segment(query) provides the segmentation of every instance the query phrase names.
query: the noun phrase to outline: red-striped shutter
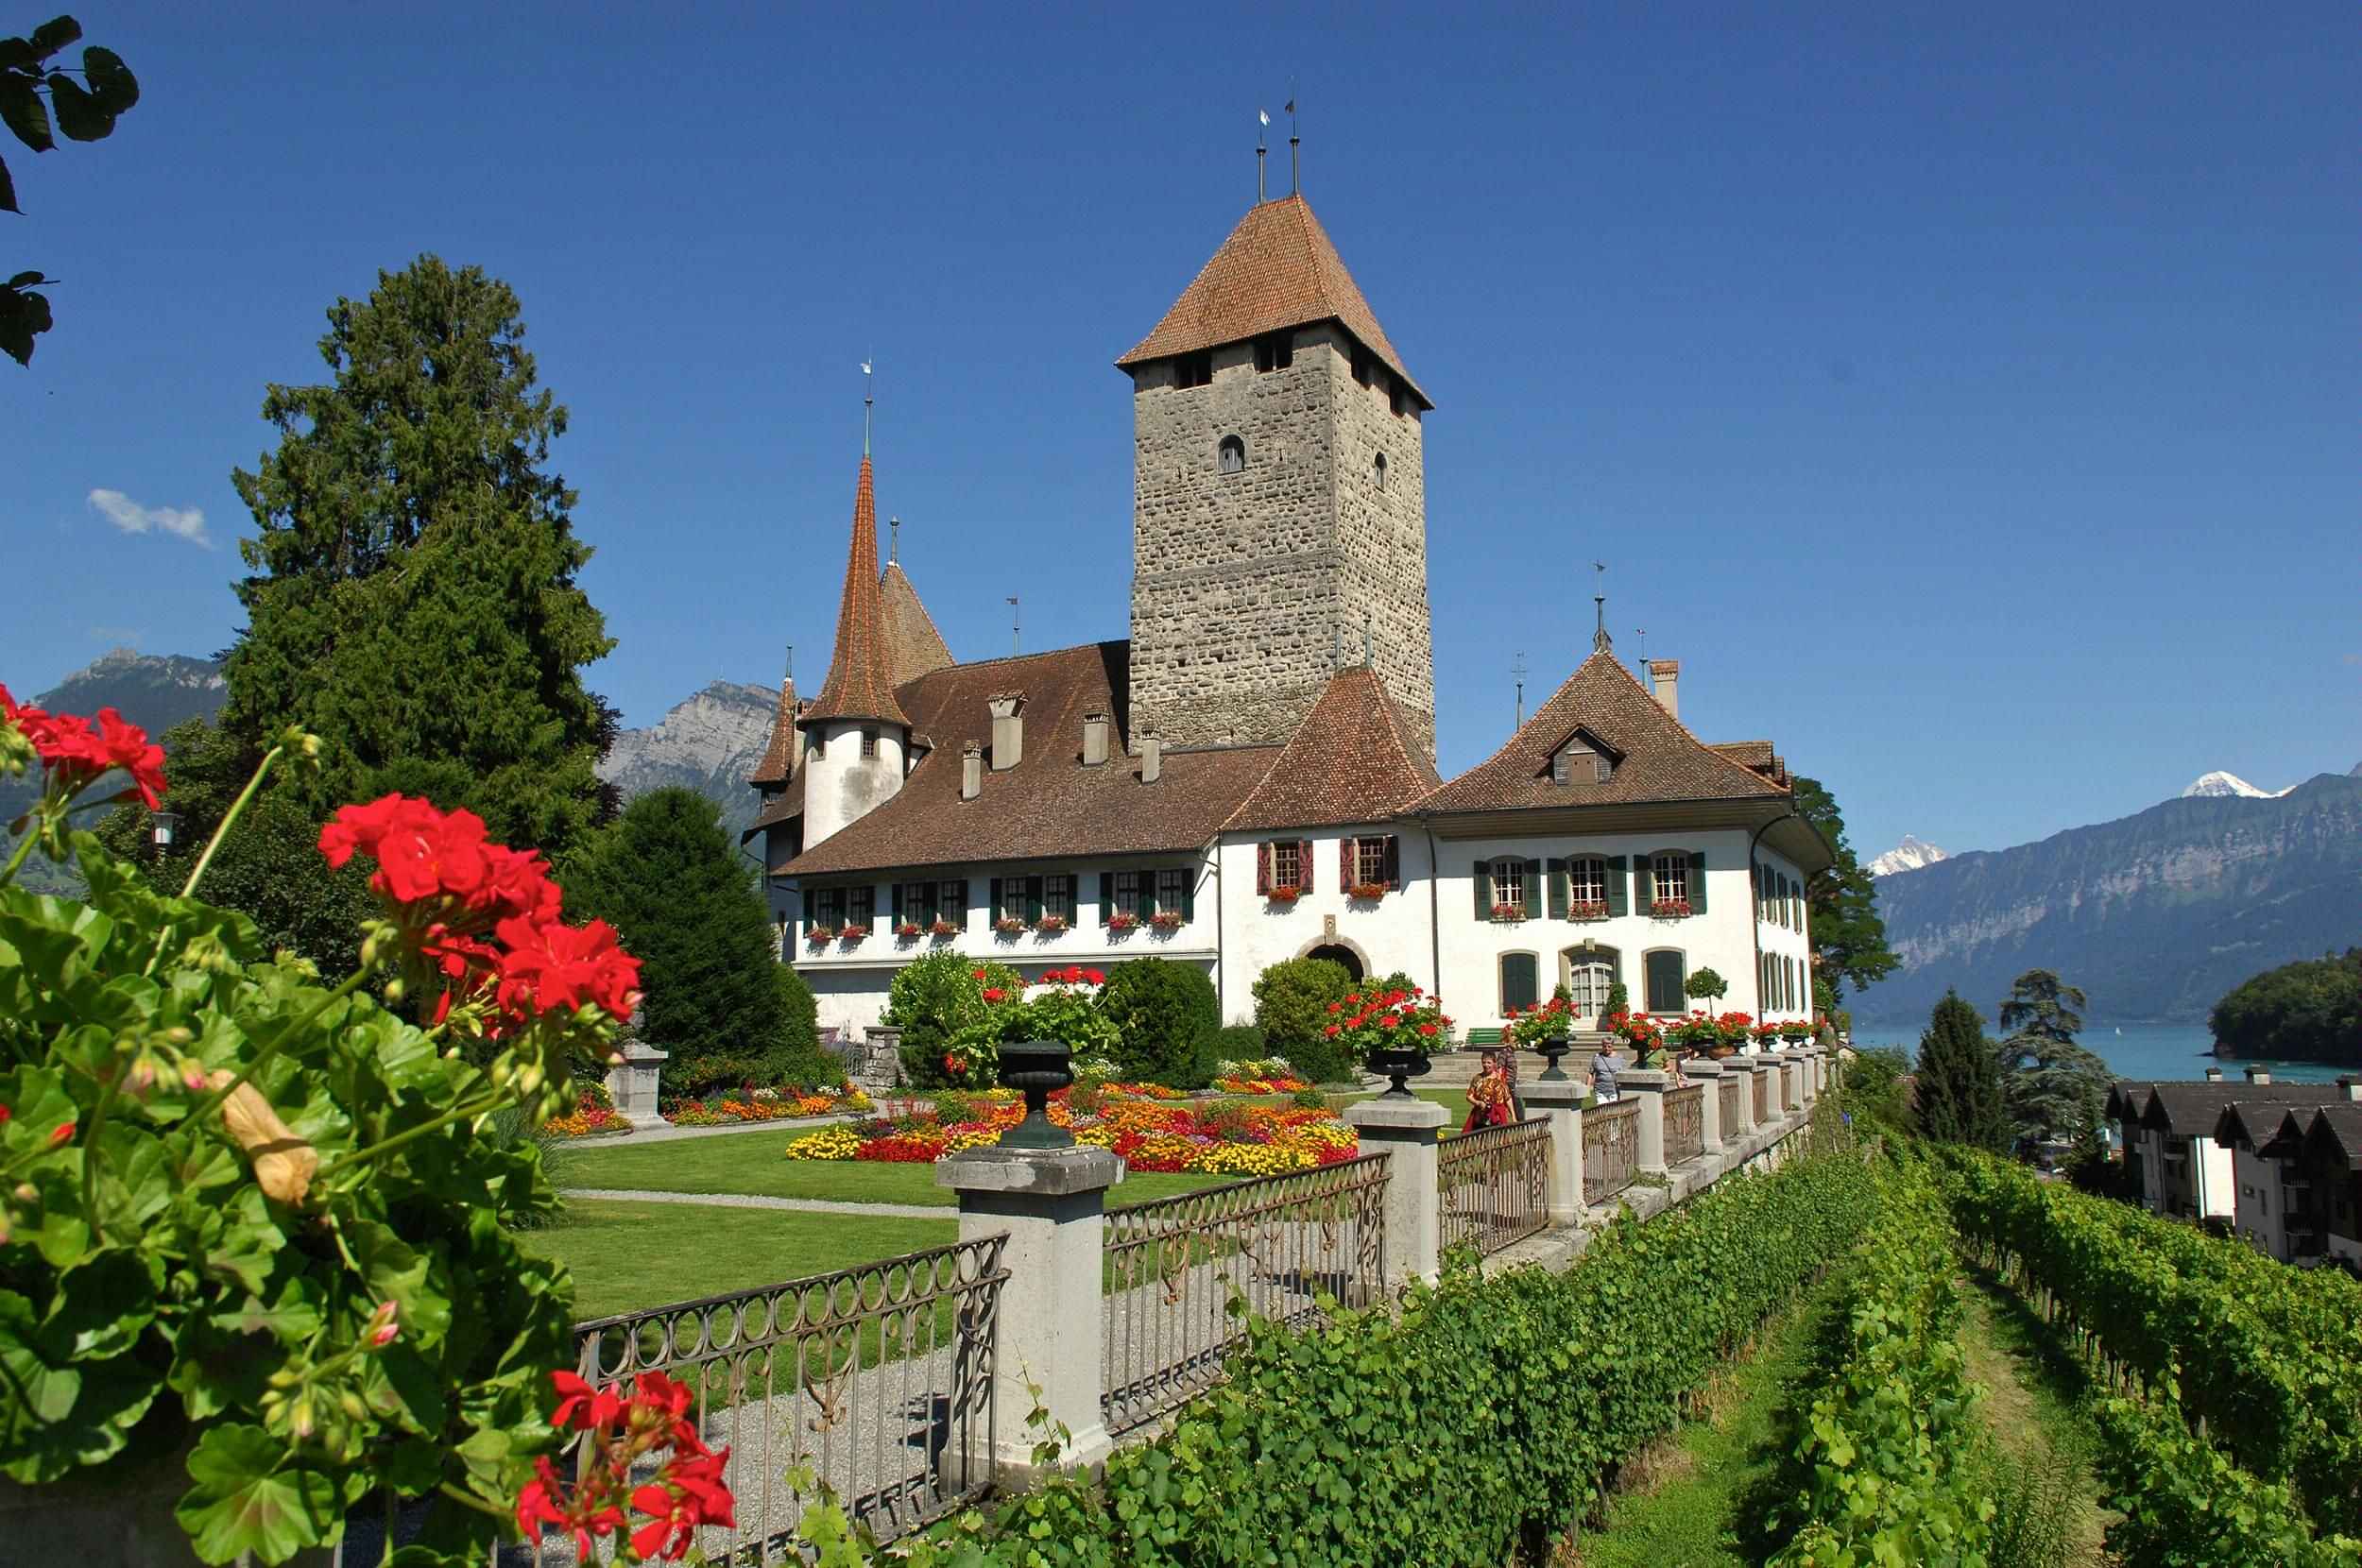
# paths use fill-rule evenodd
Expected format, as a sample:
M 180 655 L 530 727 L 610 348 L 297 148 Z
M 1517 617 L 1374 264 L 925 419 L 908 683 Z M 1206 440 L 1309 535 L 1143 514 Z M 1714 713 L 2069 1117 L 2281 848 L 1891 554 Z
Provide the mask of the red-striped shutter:
M 1310 841 L 1300 841 L 1298 844 L 1299 891 L 1305 894 L 1312 893 L 1314 882 L 1312 854 L 1313 846 Z
M 1272 846 L 1268 842 L 1257 844 L 1256 893 L 1258 896 L 1267 895 L 1271 890 L 1271 857 Z
M 1350 889 L 1358 882 L 1356 861 L 1357 841 L 1350 836 L 1340 840 L 1341 861 L 1340 866 L 1340 889 Z

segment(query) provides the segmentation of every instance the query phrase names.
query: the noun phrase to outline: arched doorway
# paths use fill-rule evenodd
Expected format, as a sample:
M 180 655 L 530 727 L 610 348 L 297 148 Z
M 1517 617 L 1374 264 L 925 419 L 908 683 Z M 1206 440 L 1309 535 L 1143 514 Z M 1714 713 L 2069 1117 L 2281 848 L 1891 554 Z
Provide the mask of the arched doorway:
M 1595 944 L 1564 948 L 1560 955 L 1560 981 L 1567 987 L 1578 1025 L 1587 1028 L 1596 1027 L 1606 1010 L 1611 988 L 1620 977 L 1620 956 L 1617 949 Z
M 1336 944 L 1326 944 L 1312 947 L 1302 956 L 1312 959 L 1324 959 L 1340 964 L 1356 982 L 1365 978 L 1365 968 L 1361 955 L 1351 947 Z

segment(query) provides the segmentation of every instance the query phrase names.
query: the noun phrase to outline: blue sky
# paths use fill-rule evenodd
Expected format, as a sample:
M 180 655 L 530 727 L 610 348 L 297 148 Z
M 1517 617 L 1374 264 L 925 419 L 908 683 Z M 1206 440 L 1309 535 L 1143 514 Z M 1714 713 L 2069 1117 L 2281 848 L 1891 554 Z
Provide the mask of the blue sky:
M 1766 736 L 1837 791 L 1866 854 L 1910 831 L 1953 848 L 1995 847 L 2140 809 L 2218 766 L 2272 788 L 2362 758 L 2355 134 L 2362 18 L 2347 4 L 1050 9 L 500 6 L 81 4 L 76 14 L 140 75 L 144 97 L 108 143 L 8 156 L 27 217 L 0 219 L 8 268 L 44 267 L 60 319 L 26 372 L 0 363 L 0 523 L 13 566 L 4 680 L 35 690 L 114 644 L 210 653 L 232 637 L 241 508 L 228 476 L 265 448 L 265 383 L 318 380 L 323 311 L 423 250 L 487 267 L 520 293 L 542 378 L 573 414 L 555 464 L 580 490 L 588 587 L 621 645 L 590 678 L 640 724 L 713 677 L 773 681 L 791 639 L 807 687 L 824 671 L 860 436 L 858 360 L 878 359 L 880 509 L 904 518 L 904 561 L 958 654 L 1003 652 L 1016 592 L 1035 648 L 1125 633 L 1132 415 L 1114 358 L 1145 333 L 1252 199 L 1255 110 L 1302 99 L 1307 192 L 1435 410 L 1426 438 L 1441 747 L 1447 773 L 1488 755 L 1511 723 L 1511 659 L 1523 651 L 1537 701 L 1588 644 L 1592 558 L 1605 559 L 1618 650 L 1684 660 L 1684 715 L 1709 740 Z

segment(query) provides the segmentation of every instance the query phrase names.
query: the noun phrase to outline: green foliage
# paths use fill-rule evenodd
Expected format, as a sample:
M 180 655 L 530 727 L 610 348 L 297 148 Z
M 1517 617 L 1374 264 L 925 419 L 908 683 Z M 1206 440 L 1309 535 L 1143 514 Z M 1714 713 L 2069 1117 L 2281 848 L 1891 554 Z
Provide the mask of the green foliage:
M 642 960 L 642 1039 L 670 1054 L 659 1074 L 666 1094 L 689 1094 L 706 1058 L 753 1058 L 764 1065 L 750 1074 L 759 1084 L 792 1082 L 807 1086 L 842 1082 L 842 1068 L 820 1051 L 809 1014 L 790 1016 L 767 907 L 745 876 L 715 804 L 688 788 L 667 787 L 643 795 L 573 856 L 566 873 L 568 913 L 604 919 L 615 928 L 625 949 Z
M 48 65 L 50 60 L 82 37 L 80 26 L 71 16 L 59 16 L 34 29 L 29 36 L 0 39 L 0 120 L 24 146 L 38 154 L 55 149 L 57 136 L 86 143 L 109 137 L 118 117 L 138 103 L 139 88 L 133 74 L 112 51 L 94 45 L 83 49 L 79 82 L 69 69 Z M 0 349 L 22 365 L 29 365 L 36 336 L 52 327 L 52 312 L 38 285 L 56 282 L 36 269 L 18 271 L 0 283 Z M 5 161 L 0 159 L 0 210 L 21 213 L 12 179 Z
M 1999 1063 L 1994 1048 L 1984 1035 L 1982 1019 L 1966 1001 L 1949 991 L 1935 1008 L 1920 1044 L 1915 1081 L 1918 1127 L 1928 1139 L 1992 1150 L 2006 1147 L 2008 1133 Z
M 1353 990 L 1353 980 L 1344 966 L 1326 959 L 1292 959 L 1268 966 L 1255 981 L 1256 1022 L 1267 1048 L 1284 1056 L 1309 1080 L 1316 1082 L 1347 1082 L 1358 1064 L 1348 1063 L 1322 1031 L 1334 1021 L 1327 1009 Z
M 2078 1044 L 2075 1037 L 2082 1026 L 2083 993 L 2046 969 L 2031 969 L 2020 975 L 2000 1011 L 2000 1027 L 2012 1032 L 1998 1047 L 2005 1099 L 2012 1136 L 2022 1146 L 2060 1138 L 2089 1138 L 2100 1125 L 2106 1097 L 2114 1076 L 2102 1059 Z
M 1619 980 L 1611 982 L 1604 1010 L 1606 1015 L 1630 1013 L 1629 992 L 1625 984 Z
M 1114 1056 L 1120 1077 L 1189 1089 L 1204 1088 L 1211 1082 L 1215 1035 L 1220 1027 L 1220 1005 L 1211 979 L 1195 965 L 1146 956 L 1121 963 L 1109 971 L 1098 1002 L 1103 1014 L 1115 1024 L 1118 1036 Z
M 2210 1012 L 2210 1023 L 2217 1042 L 2226 1055 L 2325 1062 L 2362 1067 L 2362 947 L 2353 947 L 2342 955 L 2293 962 L 2248 979 L 2220 998 Z
M 904 1080 L 921 1088 L 946 1087 L 954 1082 L 942 1064 L 959 1037 L 984 1022 L 988 1009 L 979 994 L 985 985 L 1015 993 L 1023 987 L 1015 970 L 992 961 L 979 960 L 947 947 L 921 956 L 897 972 L 890 985 L 888 1004 L 881 1021 L 901 1031 L 899 1053 Z
M 1209 1048 L 1218 1061 L 1247 1061 L 1263 1059 L 1269 1048 L 1260 1026 L 1254 1024 L 1233 1024 L 1222 1027 L 1216 1032 Z M 1275 1050 L 1273 1055 L 1285 1055 Z
M 237 820 L 204 874 L 207 901 L 251 917 L 266 950 L 287 949 L 329 973 L 349 973 L 359 962 L 359 924 L 376 912 L 366 867 L 356 863 L 332 871 L 317 847 L 324 817 L 314 816 L 291 792 L 265 785 Z M 97 838 L 112 855 L 141 870 L 159 890 L 179 890 L 253 772 L 262 756 L 201 719 L 190 719 L 160 738 L 168 754 L 169 807 L 180 818 L 173 849 L 160 857 L 151 845 L 151 816 L 137 803 L 117 808 L 98 825 Z
M 2162 1568 L 2352 1568 L 2362 1561 L 2362 1550 L 2351 1537 L 2315 1537 L 2286 1484 L 2243 1472 L 2213 1445 L 2194 1434 L 2169 1399 L 2146 1403 L 2125 1397 L 2099 1401 L 2096 1412 L 2102 1432 L 2101 1473 L 2124 1519 L 2108 1531 L 2108 1544 L 2120 1561 Z
M 1859 1049 L 1852 1061 L 1844 1065 L 1837 1107 L 1856 1118 L 1857 1124 L 1902 1133 L 1910 1130 L 1910 1114 L 1905 1080 L 1909 1071 L 1909 1063 L 1900 1047 Z
M 1689 998 L 1709 1002 L 1717 1001 L 1728 993 L 1728 982 L 1716 971 L 1710 967 L 1703 966 L 1690 972 L 1684 982 L 1684 992 Z
M 1896 969 L 1901 961 L 1890 950 L 1872 877 L 1858 862 L 1845 834 L 1844 821 L 1832 793 L 1817 780 L 1798 775 L 1792 781 L 1793 809 L 1819 831 L 1834 857 L 1831 867 L 1811 874 L 1806 882 L 1807 929 L 1815 955 L 1816 980 L 1830 985 L 1829 1002 L 1821 1005 L 1818 988 L 1814 997 L 1824 1013 L 1834 1006 L 1846 983 L 1860 991 Z
M 239 545 L 250 573 L 236 586 L 249 623 L 225 658 L 231 694 L 222 727 L 250 749 L 295 723 L 333 742 L 318 777 L 292 785 L 312 814 L 396 789 L 478 812 L 495 842 L 537 844 L 560 866 L 609 808 L 591 769 L 612 736 L 614 713 L 584 688 L 579 671 L 614 646 L 574 578 L 591 553 L 572 533 L 573 492 L 541 467 L 567 414 L 536 381 L 515 295 L 497 279 L 424 255 L 402 273 L 383 273 L 368 300 L 339 299 L 318 348 L 334 377 L 329 385 L 270 386 L 262 413 L 280 432 L 279 447 L 233 477 L 259 533 Z

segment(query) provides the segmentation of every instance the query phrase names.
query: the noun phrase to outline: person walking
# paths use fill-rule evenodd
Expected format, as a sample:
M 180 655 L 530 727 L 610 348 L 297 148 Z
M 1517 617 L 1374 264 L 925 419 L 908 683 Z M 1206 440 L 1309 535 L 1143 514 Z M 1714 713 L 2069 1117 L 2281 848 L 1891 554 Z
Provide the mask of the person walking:
M 1591 1073 L 1595 1101 L 1602 1104 L 1615 1101 L 1618 1097 L 1617 1075 L 1625 1065 L 1616 1056 L 1617 1042 L 1611 1037 L 1592 1059 Z

